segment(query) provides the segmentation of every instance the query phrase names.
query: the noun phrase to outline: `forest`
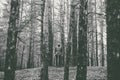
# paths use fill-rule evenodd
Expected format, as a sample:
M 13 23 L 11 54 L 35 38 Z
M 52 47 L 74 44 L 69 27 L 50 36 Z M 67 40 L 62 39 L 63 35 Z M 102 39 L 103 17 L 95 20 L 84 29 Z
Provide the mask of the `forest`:
M 0 3 L 0 80 L 120 80 L 120 35 L 119 37 L 120 29 L 120 0 L 1 0 Z

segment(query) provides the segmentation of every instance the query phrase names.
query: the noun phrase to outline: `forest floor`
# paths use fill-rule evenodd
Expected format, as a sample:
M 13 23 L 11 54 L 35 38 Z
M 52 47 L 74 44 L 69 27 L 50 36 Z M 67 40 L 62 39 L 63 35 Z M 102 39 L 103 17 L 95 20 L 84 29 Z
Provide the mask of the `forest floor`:
M 31 69 L 17 70 L 16 73 L 16 79 L 14 80 L 39 80 L 40 74 L 40 68 L 33 68 L 35 69 Z M 87 80 L 106 80 L 107 72 L 106 67 L 88 67 L 87 72 Z M 63 80 L 64 68 L 50 67 L 49 68 L 49 80 Z M 75 80 L 76 71 L 76 67 L 70 67 L 70 75 L 69 80 Z M 3 72 L 0 72 L 0 80 L 3 80 L 3 74 L 4 76 Z

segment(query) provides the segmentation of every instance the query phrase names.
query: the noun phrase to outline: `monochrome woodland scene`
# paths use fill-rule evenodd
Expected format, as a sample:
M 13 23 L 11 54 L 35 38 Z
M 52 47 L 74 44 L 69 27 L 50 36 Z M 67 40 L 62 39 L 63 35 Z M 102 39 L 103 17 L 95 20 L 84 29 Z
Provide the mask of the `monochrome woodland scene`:
M 120 80 L 120 0 L 0 0 L 0 80 Z

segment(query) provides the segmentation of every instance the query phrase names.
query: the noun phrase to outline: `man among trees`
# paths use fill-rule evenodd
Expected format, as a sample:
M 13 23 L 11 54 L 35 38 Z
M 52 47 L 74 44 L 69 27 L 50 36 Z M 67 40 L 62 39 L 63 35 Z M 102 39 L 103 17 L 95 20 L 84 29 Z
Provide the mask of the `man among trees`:
M 60 44 L 58 44 L 56 48 L 55 46 L 55 59 L 54 57 L 55 62 L 54 60 L 56 66 L 61 67 L 59 66 L 63 66 L 63 58 L 62 49 Z

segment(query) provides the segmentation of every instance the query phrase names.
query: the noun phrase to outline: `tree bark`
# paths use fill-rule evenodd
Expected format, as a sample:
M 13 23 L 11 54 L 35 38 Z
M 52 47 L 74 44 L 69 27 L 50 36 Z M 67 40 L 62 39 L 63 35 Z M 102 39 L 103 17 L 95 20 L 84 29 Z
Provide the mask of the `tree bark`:
M 103 29 L 103 20 L 101 23 L 101 58 L 102 62 L 101 60 L 101 66 L 104 66 L 105 65 L 105 61 L 104 54 L 105 56 L 104 51 L 104 45 L 103 34 L 104 36 Z
M 52 65 L 53 60 L 52 62 L 53 58 L 52 60 L 53 56 L 53 35 L 52 22 L 52 11 L 51 4 L 51 0 L 48 0 L 48 40 L 49 52 L 48 57 L 49 55 L 49 65 L 52 66 Z
M 71 18 L 75 21 L 71 24 L 73 24 L 72 29 L 72 33 L 71 31 L 72 35 L 72 53 L 71 57 L 73 58 L 71 58 L 72 64 L 72 66 L 76 66 L 77 64 L 77 25 L 76 16 L 75 18 L 76 12 L 75 14 L 76 10 L 75 12 L 76 7 L 71 7 L 73 11 L 74 9 L 73 17 Z
M 64 20 L 65 22 L 65 4 L 64 6 L 65 2 L 62 0 L 60 2 L 60 22 L 61 36 L 61 43 L 62 53 L 62 57 L 61 61 L 62 65 L 64 65 L 64 61 L 65 49 L 65 33 L 64 28 L 65 24 Z
M 31 19 L 30 32 L 30 39 L 29 48 L 29 52 L 28 59 L 27 68 L 34 68 L 34 38 L 35 30 L 34 26 L 35 28 L 34 23 L 34 19 L 35 15 L 34 10 L 34 2 L 35 1 L 31 0 L 31 15 L 30 13 Z
M 101 44 L 101 66 L 105 66 L 105 59 L 104 46 L 104 20 L 102 15 L 101 19 L 100 24 L 101 29 L 100 27 L 101 31 L 101 35 L 100 33 L 101 37 L 100 35 L 101 38 L 101 42 L 100 40 Z M 101 3 L 101 8 L 103 5 L 103 1 L 99 2 Z M 101 13 L 103 13 L 102 8 L 101 9 Z
M 16 47 L 17 39 L 17 34 L 18 36 L 17 28 L 19 24 L 19 15 L 20 1 L 18 0 L 11 0 L 11 6 L 10 13 L 9 24 L 7 36 L 7 48 L 6 53 L 5 64 L 4 79 L 5 80 L 15 80 L 15 74 L 17 59 Z
M 106 14 L 107 19 L 106 17 L 107 25 L 107 75 L 108 73 L 107 78 L 109 80 L 120 80 L 120 74 L 119 76 L 120 72 L 120 68 L 119 70 L 120 66 L 120 36 L 119 38 L 120 30 L 120 1 L 118 0 L 107 0 L 106 4 L 107 3 L 106 13 L 107 15 Z
M 70 15 L 70 19 L 69 30 L 67 42 L 66 51 L 65 59 L 64 72 L 64 80 L 69 80 L 69 66 L 70 58 L 71 48 L 71 44 L 72 32 L 71 34 L 74 24 L 75 21 L 74 20 L 75 15 L 74 17 L 75 13 L 75 9 L 74 11 L 75 7 L 74 9 L 75 6 L 72 2 L 74 1 L 72 0 L 71 3 L 71 8 Z
M 23 45 L 23 48 L 21 58 L 21 62 L 20 69 L 22 69 L 23 63 L 23 59 L 24 55 L 25 45 Z
M 95 58 L 96 60 L 95 63 L 96 61 L 95 66 L 98 66 L 98 33 L 97 26 L 98 28 L 97 23 L 97 14 L 95 14 L 95 22 L 96 34 L 95 32 L 96 36 L 96 55 Z M 97 4 L 96 0 L 95 1 L 95 13 L 97 13 Z
M 42 0 L 43 2 L 43 4 L 41 6 L 41 15 L 42 13 L 41 20 L 41 44 L 40 49 L 41 47 L 40 51 L 41 49 L 41 62 L 42 62 L 40 76 L 40 80 L 48 80 L 48 58 L 47 60 L 48 57 L 46 51 L 47 50 L 46 47 L 46 42 L 43 40 L 45 40 L 44 37 L 44 31 L 43 33 L 44 27 L 44 18 L 45 4 L 46 0 Z
M 77 57 L 78 55 L 77 62 L 78 60 L 77 65 L 77 69 L 76 80 L 86 80 L 87 76 L 87 0 L 80 0 L 80 5 L 79 20 L 79 27 L 78 31 L 79 29 L 78 43 L 78 54 Z

